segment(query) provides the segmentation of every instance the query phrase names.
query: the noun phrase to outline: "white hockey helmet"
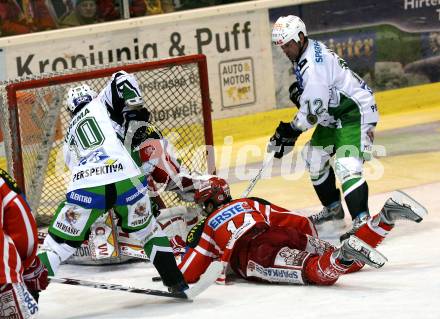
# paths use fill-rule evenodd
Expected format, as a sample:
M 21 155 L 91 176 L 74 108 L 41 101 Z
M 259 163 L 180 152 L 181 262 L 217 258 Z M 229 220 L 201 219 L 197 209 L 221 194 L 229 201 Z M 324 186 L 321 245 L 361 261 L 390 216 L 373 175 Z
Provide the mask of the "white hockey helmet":
M 299 42 L 300 40 L 299 33 L 302 32 L 306 37 L 307 35 L 306 27 L 304 23 L 299 17 L 292 15 L 284 16 L 279 17 L 273 26 L 272 33 L 272 43 L 277 46 L 281 46 L 293 39 L 294 41 Z
M 77 108 L 92 101 L 97 95 L 97 93 L 93 90 L 86 84 L 82 84 L 82 85 L 71 88 L 70 88 L 68 92 L 67 103 L 70 112 L 74 113 Z

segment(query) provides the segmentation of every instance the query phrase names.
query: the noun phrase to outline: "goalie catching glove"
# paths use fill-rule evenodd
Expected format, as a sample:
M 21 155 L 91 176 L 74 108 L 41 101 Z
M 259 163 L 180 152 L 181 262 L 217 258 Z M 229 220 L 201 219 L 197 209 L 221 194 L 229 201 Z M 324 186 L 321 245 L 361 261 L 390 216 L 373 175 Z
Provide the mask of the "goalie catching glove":
M 274 157 L 279 159 L 283 157 L 283 155 L 289 153 L 293 148 L 295 144 L 297 139 L 302 132 L 302 131 L 298 129 L 290 122 L 288 123 L 280 121 L 280 122 L 274 134 L 270 139 L 267 149 L 267 153 L 275 152 Z

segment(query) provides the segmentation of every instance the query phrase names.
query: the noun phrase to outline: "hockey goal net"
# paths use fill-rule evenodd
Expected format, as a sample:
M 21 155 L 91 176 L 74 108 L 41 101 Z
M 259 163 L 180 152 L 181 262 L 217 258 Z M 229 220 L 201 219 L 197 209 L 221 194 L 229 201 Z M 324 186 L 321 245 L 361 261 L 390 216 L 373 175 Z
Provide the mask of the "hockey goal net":
M 33 78 L 19 79 L 12 82 L 4 83 L 0 86 L 0 127 L 3 131 L 7 169 L 24 191 L 27 199 L 36 217 L 39 226 L 47 225 L 52 217 L 59 202 L 64 199 L 69 173 L 64 164 L 62 150 L 63 140 L 70 118 L 65 102 L 68 89 L 81 83 L 86 83 L 99 92 L 106 84 L 112 74 L 120 70 L 135 74 L 143 93 L 144 101 L 151 114 L 151 120 L 174 145 L 178 158 L 189 171 L 204 174 L 214 172 L 213 153 L 209 151 L 209 146 L 213 144 L 206 58 L 203 54 L 168 59 L 71 71 L 54 74 L 44 74 Z M 164 193 L 162 197 L 167 205 L 179 205 L 179 199 L 172 193 Z

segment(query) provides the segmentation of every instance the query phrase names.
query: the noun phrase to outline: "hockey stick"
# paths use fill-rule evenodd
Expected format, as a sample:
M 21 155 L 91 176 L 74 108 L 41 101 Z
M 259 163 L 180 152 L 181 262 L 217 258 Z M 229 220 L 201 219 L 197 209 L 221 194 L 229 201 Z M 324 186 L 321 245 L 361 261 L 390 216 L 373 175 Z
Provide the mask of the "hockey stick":
M 103 283 L 99 282 L 83 280 L 70 278 L 66 278 L 50 277 L 50 283 L 56 283 L 87 287 L 100 289 L 111 290 L 122 291 L 140 294 L 153 295 L 157 296 L 174 298 L 183 299 L 189 299 L 187 295 L 183 292 L 173 293 L 165 291 L 159 290 L 147 289 L 130 287 L 116 284 Z
M 273 160 L 275 153 L 276 152 L 270 152 L 263 162 L 261 167 L 257 174 L 250 182 L 248 186 L 244 192 L 242 193 L 241 198 L 246 198 L 255 186 L 258 181 L 259 181 L 261 177 L 263 172 L 269 164 Z
M 124 291 L 127 292 L 141 294 L 158 296 L 171 298 L 191 300 L 208 288 L 217 278 L 221 274 L 223 267 L 220 262 L 213 262 L 201 277 L 198 282 L 185 291 L 175 293 L 159 290 L 139 288 L 130 287 L 121 285 L 97 282 L 77 279 L 67 278 L 50 277 L 50 282 L 64 284 L 94 288 L 108 290 Z

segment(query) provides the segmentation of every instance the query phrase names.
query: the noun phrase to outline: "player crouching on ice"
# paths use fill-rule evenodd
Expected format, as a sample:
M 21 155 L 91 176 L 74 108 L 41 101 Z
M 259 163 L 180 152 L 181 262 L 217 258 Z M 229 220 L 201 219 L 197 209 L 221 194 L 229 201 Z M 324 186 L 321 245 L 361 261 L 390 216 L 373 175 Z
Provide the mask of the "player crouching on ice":
M 382 241 L 394 226 L 396 220 L 401 219 L 420 222 L 427 210 L 403 192 L 395 192 L 386 202 L 379 214 L 375 215 L 370 221 L 358 229 L 355 234 L 344 241 L 340 247 L 334 247 L 329 243 L 316 237 L 314 227 L 310 220 L 259 198 L 245 198 L 232 200 L 228 185 L 224 179 L 212 178 L 195 194 L 196 203 L 203 204 L 207 217 L 191 230 L 186 242 L 190 247 L 179 266 L 187 283 L 195 283 L 212 261 L 218 259 L 229 265 L 233 272 L 247 280 L 275 283 L 333 285 L 341 275 L 358 270 L 366 264 L 378 269 L 384 265 L 386 258 L 374 248 Z
M 64 159 L 72 174 L 65 199 L 58 207 L 51 223 L 39 257 L 49 270 L 49 275 L 54 275 L 62 262 L 68 259 L 88 236 L 92 224 L 109 209 L 113 209 L 120 221 L 122 230 L 133 235 L 141 244 L 145 252 L 159 273 L 164 283 L 172 293 L 182 291 L 189 288 L 177 266 L 168 238 L 157 223 L 152 213 L 146 178 L 134 161 L 122 142 L 127 126 L 127 114 L 135 120 L 137 116 L 141 119 L 145 118 L 145 110 L 142 106 L 139 87 L 133 76 L 122 71 L 114 74 L 110 83 L 99 96 L 87 85 L 82 85 L 69 90 L 67 104 L 72 116 L 64 142 Z M 120 82 L 121 92 L 117 91 L 116 80 Z M 118 95 L 110 95 L 115 91 Z

